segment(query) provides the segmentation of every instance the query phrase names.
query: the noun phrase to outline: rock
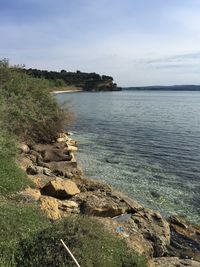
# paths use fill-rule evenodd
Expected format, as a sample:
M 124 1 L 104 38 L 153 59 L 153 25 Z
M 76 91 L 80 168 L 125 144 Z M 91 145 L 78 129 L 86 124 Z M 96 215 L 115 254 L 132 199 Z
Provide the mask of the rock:
M 26 202 L 38 201 L 40 199 L 41 195 L 40 190 L 36 189 L 33 189 L 29 187 L 24 190 L 25 191 L 20 192 L 20 194 Z
M 176 257 L 163 257 L 161 258 L 157 258 L 153 259 L 155 266 L 156 267 L 187 267 L 185 266 L 192 267 L 200 267 L 200 262 L 195 261 L 187 259 L 180 259 Z
M 59 209 L 63 212 L 67 213 L 71 213 L 76 214 L 80 213 L 80 210 L 78 204 L 76 202 L 68 200 L 63 200 L 65 201 L 59 201 Z M 63 213 L 64 218 L 65 216 L 65 214 Z
M 184 218 L 179 217 L 176 215 L 172 215 L 169 219 L 169 220 L 172 225 L 176 225 L 184 229 L 187 229 L 188 227 L 184 219 Z
M 146 240 L 141 233 L 138 232 L 137 224 L 136 226 L 133 221 L 133 220 L 126 222 L 119 222 L 110 218 L 98 218 L 101 222 L 108 230 L 109 231 L 116 236 L 125 239 L 129 247 L 140 254 L 142 254 L 147 258 L 151 258 L 153 255 L 153 248 L 151 242 Z M 118 231 L 118 227 L 123 229 L 123 231 Z
M 64 133 L 59 133 L 61 134 L 58 134 L 57 138 L 57 142 L 65 142 L 69 139 L 68 135 Z
M 67 145 L 76 146 L 77 146 L 77 141 L 69 139 L 68 140 L 66 143 Z
M 80 193 L 80 191 L 77 186 L 73 181 L 69 180 L 64 180 L 60 178 L 57 178 L 51 181 L 42 188 L 42 193 L 49 196 L 55 197 L 59 199 L 66 199 L 71 197 L 75 195 Z
M 72 156 L 66 154 L 62 151 L 59 150 L 61 149 L 53 149 L 49 150 L 46 150 L 42 152 L 42 157 L 44 162 L 50 162 L 55 161 L 53 162 L 66 161 L 70 161 L 72 158 Z
M 142 234 L 146 240 L 150 241 L 152 245 L 154 252 L 154 256 L 159 257 L 165 255 L 165 254 L 170 243 L 170 230 L 169 223 L 163 218 L 159 212 L 156 212 L 152 210 L 143 208 L 145 209 L 135 212 L 132 216 L 132 218 L 137 225 L 138 227 L 138 232 Z
M 143 206 L 136 201 L 130 198 L 123 194 L 123 193 L 111 190 L 108 194 L 113 198 L 117 199 L 118 201 L 126 203 L 129 207 L 129 212 L 135 213 L 136 212 L 144 209 Z
M 75 146 L 69 145 L 68 145 L 67 146 L 68 151 L 75 152 L 79 149 Z
M 82 174 L 80 170 L 77 167 L 77 162 L 68 162 L 63 161 L 59 162 L 50 162 L 49 165 L 52 172 L 54 174 L 57 176 L 60 176 L 69 177 L 69 173 L 72 173 L 74 177 L 75 176 L 78 176 Z
M 43 170 L 43 174 L 49 176 L 54 176 L 49 168 L 45 168 L 44 166 Z
M 75 157 L 74 154 L 75 153 L 70 152 L 71 160 L 69 161 L 77 163 L 75 162 L 77 162 Z
M 29 153 L 30 149 L 28 145 L 24 143 L 21 143 L 21 145 L 20 143 L 18 147 L 21 153 Z
M 82 170 L 80 169 L 78 169 L 78 174 L 80 175 L 74 175 L 74 177 L 72 179 L 78 186 L 81 191 L 81 192 L 92 191 L 109 192 L 111 192 L 111 186 L 105 183 L 83 177 L 82 176 Z
M 55 220 L 59 219 L 61 218 L 61 214 L 59 209 L 58 206 L 59 208 L 58 200 L 54 198 L 46 196 L 41 196 L 40 201 L 41 202 L 40 206 L 42 211 L 46 214 L 48 218 Z
M 49 168 L 47 168 L 39 166 L 30 165 L 27 169 L 27 171 L 26 169 L 27 174 L 31 175 L 35 175 L 42 174 L 49 176 L 54 176 Z
M 81 204 L 80 205 L 81 213 L 88 215 L 90 215 L 102 217 L 112 217 L 125 213 L 128 208 L 128 206 L 127 205 L 109 197 L 102 193 L 103 192 L 85 192 L 81 193 L 72 199 L 76 201 Z
M 161 196 L 158 192 L 154 191 L 152 191 L 150 192 L 153 197 L 156 198 L 160 198 Z
M 32 161 L 29 157 L 30 155 L 27 157 L 22 156 L 22 155 L 23 154 L 19 155 L 19 157 L 18 161 L 19 165 L 22 170 L 26 171 L 29 166 L 32 165 Z
M 169 218 L 171 234 L 171 241 L 170 245 L 168 249 L 168 253 L 170 256 L 174 256 L 184 258 L 189 258 L 193 259 L 197 261 L 200 261 L 200 227 L 195 225 L 190 224 L 182 217 L 177 216 L 174 215 Z
M 74 201 L 69 200 L 66 200 L 58 202 L 60 203 L 60 206 L 69 208 L 72 209 L 77 208 L 80 206 Z
M 27 171 L 26 169 L 27 174 L 33 175 L 42 174 L 43 172 L 43 167 L 36 166 L 32 165 L 30 165 L 27 169 Z

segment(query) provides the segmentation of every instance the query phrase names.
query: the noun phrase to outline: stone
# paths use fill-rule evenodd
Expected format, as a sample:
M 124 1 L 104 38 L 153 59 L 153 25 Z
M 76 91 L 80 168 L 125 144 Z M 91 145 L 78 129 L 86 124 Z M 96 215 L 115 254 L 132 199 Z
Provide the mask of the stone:
M 172 215 L 169 219 L 169 220 L 172 225 L 176 225 L 184 229 L 187 229 L 188 227 L 184 219 L 185 218 L 182 218 L 176 215 Z
M 137 211 L 132 215 L 132 220 L 136 223 L 138 228 L 138 232 L 142 234 L 147 241 L 151 242 L 154 251 L 153 254 L 156 257 L 160 257 L 164 255 L 167 251 L 167 247 L 169 246 L 170 242 L 170 230 L 169 223 L 162 217 L 160 213 L 146 208 L 143 208 L 143 210 Z
M 43 174 L 49 176 L 54 176 L 49 168 L 43 167 Z
M 40 205 L 41 210 L 45 213 L 47 217 L 53 220 L 56 220 L 61 218 L 61 214 L 59 208 L 59 204 L 57 199 L 47 196 L 41 196 L 40 201 L 41 202 Z
M 59 209 L 63 212 L 64 212 L 63 215 L 65 218 L 65 214 L 64 213 L 68 213 L 79 214 L 80 212 L 79 206 L 76 202 L 68 200 L 63 200 L 65 201 L 59 201 Z
M 168 253 L 170 256 L 174 256 L 183 258 L 188 257 L 188 258 L 192 258 L 197 261 L 200 261 L 200 226 L 195 225 L 188 223 L 183 217 L 172 215 L 169 219 L 171 235 L 171 241 L 170 245 L 168 249 Z
M 67 134 L 65 133 L 59 133 L 57 136 L 57 142 L 63 142 L 64 140 L 64 142 L 68 140 L 69 138 Z
M 68 151 L 75 152 L 79 149 L 75 146 L 69 145 L 68 145 L 67 146 Z
M 102 193 L 104 192 L 100 192 L 96 191 L 98 192 L 84 192 L 76 196 L 73 200 L 77 201 L 80 205 L 81 213 L 88 215 L 103 217 L 113 217 L 121 214 L 126 212 L 128 206 L 123 203 L 121 203 L 110 197 L 106 196 L 107 195 Z
M 192 267 L 200 267 L 200 262 L 195 261 L 188 259 L 180 259 L 177 257 L 160 257 L 162 258 L 157 258 L 153 259 L 155 267 L 187 267 L 185 266 Z
M 67 145 L 76 146 L 77 146 L 77 141 L 69 139 L 68 140 L 66 143 Z
M 54 149 L 56 148 L 52 149 L 46 150 L 42 152 L 42 157 L 44 162 L 50 162 L 55 161 L 53 162 L 65 161 L 69 161 L 73 158 L 70 155 L 66 154 L 62 151 L 59 149 Z
M 41 195 L 40 190 L 36 189 L 34 189 L 29 187 L 24 190 L 25 191 L 20 192 L 20 194 L 23 198 L 25 200 L 28 202 L 33 201 L 38 201 L 40 199 Z
M 28 145 L 24 143 L 19 144 L 19 147 L 18 147 L 21 153 L 29 153 L 30 149 Z
M 42 174 L 43 172 L 43 167 L 31 165 L 29 167 L 28 165 L 27 171 L 26 169 L 27 174 L 33 175 Z
M 51 181 L 42 188 L 42 193 L 49 196 L 55 197 L 59 199 L 66 199 L 71 197 L 75 195 L 80 193 L 80 191 L 77 186 L 74 182 L 68 179 L 65 180 L 60 178 L 57 178 Z
M 50 162 L 49 165 L 51 170 L 54 175 L 59 176 L 64 176 L 68 177 L 69 173 L 72 173 L 74 177 L 75 176 L 78 176 L 82 174 L 77 167 L 77 162 L 72 162 L 62 161 L 60 162 Z

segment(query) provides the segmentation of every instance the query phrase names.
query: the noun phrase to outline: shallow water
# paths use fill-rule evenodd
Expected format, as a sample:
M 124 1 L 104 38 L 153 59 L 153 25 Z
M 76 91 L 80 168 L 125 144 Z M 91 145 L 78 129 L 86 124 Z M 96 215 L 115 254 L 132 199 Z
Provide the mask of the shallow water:
M 169 91 L 165 92 L 145 91 L 140 92 L 136 91 L 124 91 L 120 92 L 98 93 L 70 93 L 55 95 L 60 104 L 69 101 L 72 108 L 76 115 L 76 119 L 72 129 L 74 133 L 74 138 L 80 142 L 79 146 L 78 161 L 88 176 L 97 179 L 104 180 L 149 207 L 159 210 L 166 215 L 176 212 L 183 215 L 187 215 L 189 219 L 195 222 L 200 222 L 200 92 L 175 92 Z

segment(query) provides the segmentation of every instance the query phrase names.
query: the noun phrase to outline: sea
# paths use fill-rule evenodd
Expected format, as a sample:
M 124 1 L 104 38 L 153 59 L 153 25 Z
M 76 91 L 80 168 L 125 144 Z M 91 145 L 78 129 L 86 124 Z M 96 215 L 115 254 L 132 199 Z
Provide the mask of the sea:
M 65 93 L 54 95 L 62 107 L 68 107 L 73 111 L 75 119 L 69 130 L 73 132 L 73 138 L 79 142 L 79 150 L 77 154 L 77 159 L 85 174 L 89 177 L 109 183 L 116 189 L 121 191 L 135 199 L 148 208 L 158 210 L 164 215 L 178 214 L 187 217 L 191 222 L 200 223 L 200 91 L 129 91 L 124 90 L 117 92 L 97 92 Z

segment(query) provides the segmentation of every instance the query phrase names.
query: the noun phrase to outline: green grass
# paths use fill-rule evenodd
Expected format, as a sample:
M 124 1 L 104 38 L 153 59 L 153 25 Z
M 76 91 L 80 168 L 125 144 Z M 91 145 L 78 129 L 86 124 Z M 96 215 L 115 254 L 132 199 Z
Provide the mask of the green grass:
M 47 229 L 20 243 L 18 253 L 16 259 L 17 266 L 24 267 L 55 266 L 53 267 L 75 266 L 71 259 L 60 242 L 60 239 L 63 239 L 72 251 L 81 266 L 90 267 L 147 267 L 146 260 L 128 248 L 125 242 L 121 239 L 116 237 L 105 229 L 103 225 L 93 217 L 77 216 L 79 217 L 69 218 L 59 223 L 54 224 L 53 226 Z
M 14 256 L 16 248 L 21 240 L 29 237 L 42 229 L 49 227 L 50 223 L 41 213 L 37 208 L 29 205 L 17 204 L 13 202 L 1 197 L 0 200 L 0 259 L 0 266 L 9 265 L 9 263 L 11 267 L 14 260 Z
M 13 159 L 9 158 L 4 158 L 0 157 L 0 195 L 8 197 L 10 195 L 20 191 L 27 187 L 28 185 L 32 185 L 32 183 L 25 173 L 20 169 L 14 161 Z

